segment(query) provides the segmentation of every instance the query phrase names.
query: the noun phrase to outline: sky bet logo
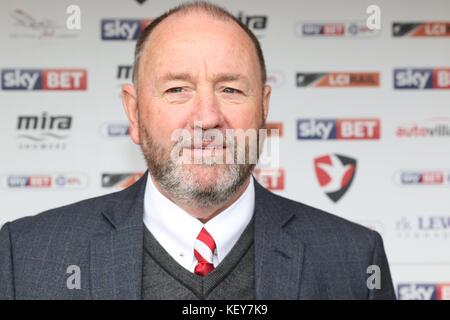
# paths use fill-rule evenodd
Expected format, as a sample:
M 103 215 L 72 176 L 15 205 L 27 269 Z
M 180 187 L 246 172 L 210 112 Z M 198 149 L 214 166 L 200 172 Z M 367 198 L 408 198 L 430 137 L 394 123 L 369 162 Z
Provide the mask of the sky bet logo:
M 418 68 L 419 69 L 411 68 L 404 68 L 400 69 L 394 69 L 394 89 L 417 89 L 421 90 L 428 89 L 450 89 L 450 68 L 436 68 L 432 69 Z
M 380 140 L 380 119 L 299 119 L 297 122 L 297 139 L 300 140 Z
M 398 300 L 450 300 L 450 284 L 441 284 L 409 283 L 407 284 L 399 283 L 397 289 Z
M 111 40 L 128 41 L 135 40 L 139 37 L 140 33 L 152 20 L 150 19 L 141 19 L 143 20 L 135 19 L 103 19 L 101 22 L 101 40 Z
M 86 90 L 87 86 L 87 71 L 82 69 L 4 69 L 1 71 L 2 89 L 5 90 L 23 90 L 27 91 L 36 90 Z

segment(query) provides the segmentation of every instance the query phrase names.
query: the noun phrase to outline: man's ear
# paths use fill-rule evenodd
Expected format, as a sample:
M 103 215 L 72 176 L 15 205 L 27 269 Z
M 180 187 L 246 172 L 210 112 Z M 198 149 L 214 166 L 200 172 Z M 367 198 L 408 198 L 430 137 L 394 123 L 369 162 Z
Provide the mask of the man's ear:
M 269 109 L 269 105 L 271 93 L 271 89 L 270 85 L 265 84 L 263 90 L 263 114 L 264 122 L 265 124 L 268 115 Z
M 135 144 L 140 144 L 139 131 L 139 113 L 138 106 L 137 95 L 135 87 L 131 84 L 126 84 L 122 86 L 122 103 L 123 107 L 128 119 L 129 125 L 129 130 L 130 136 L 132 140 Z

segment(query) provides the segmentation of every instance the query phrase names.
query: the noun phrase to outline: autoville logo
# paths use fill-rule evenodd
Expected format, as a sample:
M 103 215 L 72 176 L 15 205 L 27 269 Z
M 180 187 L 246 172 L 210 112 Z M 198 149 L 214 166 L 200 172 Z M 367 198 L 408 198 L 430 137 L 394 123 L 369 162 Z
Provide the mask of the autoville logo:
M 136 172 L 134 173 L 103 173 L 101 179 L 101 184 L 102 188 L 114 188 L 123 189 L 129 187 L 142 177 L 144 173 L 140 172 Z
M 379 34 L 380 30 L 375 29 L 371 31 L 367 26 L 366 21 L 348 21 L 326 22 L 316 21 L 318 22 L 298 22 L 295 27 L 295 34 L 299 37 L 310 37 L 333 38 L 368 38 L 375 37 Z
M 128 137 L 129 135 L 129 127 L 128 123 L 122 122 L 109 122 L 102 125 L 101 124 L 100 130 L 101 136 L 108 138 L 113 138 Z
M 450 283 L 399 283 L 397 287 L 397 294 L 398 300 L 450 300 Z
M 256 37 L 261 38 L 265 36 L 265 32 L 267 28 L 268 22 L 268 16 L 266 15 L 251 14 L 247 14 L 243 12 L 239 12 L 236 17 L 239 21 L 248 27 L 254 33 Z
M 69 136 L 73 121 L 73 117 L 69 115 L 51 115 L 44 111 L 42 114 L 38 114 L 18 115 L 16 129 L 18 133 L 17 135 L 18 147 L 21 150 L 62 150 L 66 149 L 66 142 Z
M 394 88 L 397 89 L 421 90 L 440 89 L 450 89 L 450 68 L 399 68 L 394 70 Z
M 394 174 L 394 178 L 395 184 L 402 186 L 441 186 L 450 187 L 450 169 L 448 170 L 399 170 Z
M 1 72 L 2 90 L 21 90 L 25 91 L 42 90 L 56 90 L 60 91 L 65 90 L 69 91 L 76 90 L 87 90 L 87 71 L 83 69 L 28 69 L 8 68 L 10 69 L 2 69 Z
M 4 175 L 2 184 L 4 188 L 11 189 L 29 189 L 52 190 L 68 189 L 69 190 L 77 190 L 86 188 L 88 184 L 88 178 L 86 174 L 80 173 L 45 173 L 43 174 L 13 174 L 5 176 Z
M 437 215 L 431 214 L 426 216 L 406 217 L 406 216 L 399 218 L 395 223 L 395 228 L 397 237 L 403 239 L 427 240 L 438 239 L 446 239 L 450 238 L 450 216 L 446 215 Z
M 442 22 L 436 21 L 434 22 L 393 22 L 392 27 L 392 33 L 393 37 L 450 37 L 450 22 L 440 21 Z
M 151 23 L 152 19 L 101 19 L 101 40 L 125 41 L 137 40 L 142 30 L 150 23 Z
M 395 135 L 399 138 L 425 138 L 429 139 L 434 138 L 438 139 L 443 138 L 450 138 L 450 118 L 444 117 L 435 117 L 437 118 L 432 118 L 421 121 L 413 121 L 405 123 L 397 127 Z
M 297 139 L 300 140 L 380 140 L 380 133 L 381 129 L 380 120 L 375 118 L 359 119 L 342 119 L 316 118 L 318 119 L 309 118 L 307 119 L 297 119 Z
M 380 76 L 379 72 L 313 72 L 315 73 L 307 72 L 296 72 L 296 86 L 300 88 L 324 88 L 322 87 L 331 88 L 338 88 L 361 87 L 379 87 L 380 83 Z
M 314 159 L 314 167 L 317 180 L 323 192 L 335 203 L 339 201 L 349 189 L 355 176 L 357 165 L 356 159 L 346 156 L 338 154 L 326 154 L 318 157 Z
M 267 189 L 273 191 L 281 191 L 285 189 L 285 173 L 284 169 L 280 168 L 255 168 L 253 171 L 253 175 L 258 182 Z

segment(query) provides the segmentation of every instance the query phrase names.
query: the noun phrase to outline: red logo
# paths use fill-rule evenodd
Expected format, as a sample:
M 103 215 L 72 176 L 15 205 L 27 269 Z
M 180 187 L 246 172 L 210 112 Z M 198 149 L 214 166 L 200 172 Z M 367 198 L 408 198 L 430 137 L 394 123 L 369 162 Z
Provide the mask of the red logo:
M 321 156 L 314 159 L 314 166 L 317 179 L 322 189 L 329 198 L 334 202 L 338 202 L 348 190 L 352 182 L 356 172 L 357 161 L 355 159 L 345 156 L 337 154 L 330 154 Z

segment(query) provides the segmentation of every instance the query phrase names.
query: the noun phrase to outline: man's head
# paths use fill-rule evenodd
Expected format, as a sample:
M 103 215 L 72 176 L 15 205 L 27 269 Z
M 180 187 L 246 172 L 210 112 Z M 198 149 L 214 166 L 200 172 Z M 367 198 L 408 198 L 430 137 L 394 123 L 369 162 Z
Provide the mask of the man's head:
M 266 74 L 263 57 L 258 41 L 250 31 L 228 12 L 214 5 L 201 2 L 181 5 L 156 19 L 143 31 L 136 45 L 133 85 L 124 85 L 123 90 L 123 102 L 130 124 L 130 134 L 133 141 L 140 145 L 152 176 L 164 190 L 179 201 L 192 202 L 204 207 L 223 203 L 238 190 L 251 174 L 254 164 L 188 164 L 176 163 L 171 160 L 171 152 L 180 143 L 172 140 L 172 133 L 179 128 L 192 133 L 200 121 L 204 134 L 214 130 L 224 132 L 230 129 L 257 130 L 264 127 L 268 111 L 270 87 L 266 85 Z M 200 150 L 206 145 L 191 145 L 183 151 L 193 153 Z M 227 151 L 217 144 L 215 149 L 209 151 L 216 155 Z

